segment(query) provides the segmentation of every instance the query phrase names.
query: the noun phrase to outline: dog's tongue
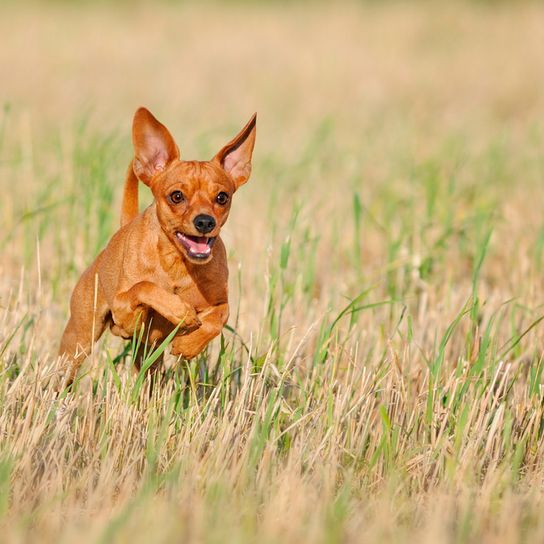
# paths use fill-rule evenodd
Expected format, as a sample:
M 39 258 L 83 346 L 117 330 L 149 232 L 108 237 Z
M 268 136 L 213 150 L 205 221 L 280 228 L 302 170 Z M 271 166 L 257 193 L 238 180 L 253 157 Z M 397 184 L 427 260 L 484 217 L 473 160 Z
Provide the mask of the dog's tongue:
M 187 237 L 187 240 L 191 248 L 192 252 L 200 254 L 206 254 L 209 250 L 208 241 L 208 237 Z

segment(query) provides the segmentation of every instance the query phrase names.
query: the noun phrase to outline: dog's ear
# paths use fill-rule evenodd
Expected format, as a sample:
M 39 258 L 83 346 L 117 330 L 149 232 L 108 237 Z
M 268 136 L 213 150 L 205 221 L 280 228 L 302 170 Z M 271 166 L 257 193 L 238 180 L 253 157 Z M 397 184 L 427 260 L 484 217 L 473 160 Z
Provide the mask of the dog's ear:
M 243 129 L 227 144 L 220 150 L 214 158 L 214 161 L 218 162 L 224 170 L 230 174 L 234 181 L 236 189 L 248 181 L 252 170 L 251 160 L 256 138 L 256 112 Z
M 170 162 L 180 156 L 179 150 L 173 138 L 166 127 L 157 120 L 146 108 L 140 107 L 134 115 L 132 131 L 132 137 L 135 154 L 133 165 L 134 171 L 137 177 L 148 186 L 154 175 L 165 169 Z

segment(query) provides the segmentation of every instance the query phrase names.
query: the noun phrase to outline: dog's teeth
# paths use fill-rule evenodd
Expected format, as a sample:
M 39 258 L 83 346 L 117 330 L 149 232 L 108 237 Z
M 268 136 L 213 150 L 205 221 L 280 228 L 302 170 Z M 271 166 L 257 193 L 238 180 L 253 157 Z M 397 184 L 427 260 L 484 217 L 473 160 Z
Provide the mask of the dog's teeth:
M 180 241 L 190 255 L 196 258 L 203 258 L 210 255 L 215 238 L 198 237 L 185 235 L 177 231 L 176 236 Z

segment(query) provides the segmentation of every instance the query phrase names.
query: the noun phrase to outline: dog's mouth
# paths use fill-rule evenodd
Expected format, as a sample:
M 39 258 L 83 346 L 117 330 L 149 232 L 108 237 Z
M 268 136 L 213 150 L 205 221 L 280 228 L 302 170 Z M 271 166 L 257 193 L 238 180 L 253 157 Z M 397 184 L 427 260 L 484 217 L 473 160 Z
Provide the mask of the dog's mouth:
M 180 232 L 176 232 L 176 237 L 186 251 L 189 257 L 198 260 L 205 260 L 210 257 L 213 245 L 215 241 L 215 237 L 201 237 L 184 234 Z

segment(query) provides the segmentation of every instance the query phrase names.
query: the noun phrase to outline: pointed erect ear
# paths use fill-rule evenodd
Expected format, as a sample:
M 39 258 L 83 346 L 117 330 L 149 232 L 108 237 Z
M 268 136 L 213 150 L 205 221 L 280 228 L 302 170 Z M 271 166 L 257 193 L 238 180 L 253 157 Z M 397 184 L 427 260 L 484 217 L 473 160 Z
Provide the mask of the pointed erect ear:
M 234 181 L 236 189 L 248 181 L 251 173 L 251 160 L 255 142 L 256 134 L 256 114 L 254 114 L 250 120 L 237 136 L 221 149 L 214 158 L 214 161 L 218 162 L 225 171 L 230 174 Z
M 147 185 L 149 185 L 153 177 L 159 172 L 165 169 L 168 164 L 173 160 L 179 158 L 179 150 L 174 140 L 166 127 L 162 124 L 145 108 L 141 107 L 136 112 L 133 119 L 132 136 L 135 155 L 133 163 L 134 172 L 139 179 Z

